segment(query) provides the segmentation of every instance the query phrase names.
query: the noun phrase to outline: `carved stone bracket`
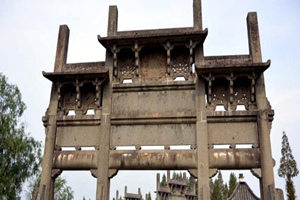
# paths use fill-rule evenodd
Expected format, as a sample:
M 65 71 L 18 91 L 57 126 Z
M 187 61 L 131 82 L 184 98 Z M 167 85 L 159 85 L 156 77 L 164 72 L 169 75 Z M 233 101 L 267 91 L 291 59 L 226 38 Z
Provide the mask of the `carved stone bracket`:
M 174 45 L 170 45 L 172 44 L 168 41 L 167 43 L 163 45 L 163 46 L 167 52 L 167 70 L 166 68 L 167 72 L 168 77 L 171 73 L 171 51 L 174 47 Z
M 118 171 L 117 169 L 109 169 L 108 178 L 110 179 L 117 175 Z M 96 169 L 91 169 L 90 172 L 91 170 L 91 174 L 94 178 L 98 178 L 98 170 Z
M 113 73 L 114 77 L 116 77 L 117 79 L 118 75 L 117 64 L 118 64 L 117 53 L 118 53 L 120 49 L 119 50 L 115 44 L 114 44 L 112 49 L 113 57 Z
M 197 169 L 188 169 L 188 171 L 192 177 L 197 178 L 198 178 Z
M 60 81 L 57 81 L 56 85 L 57 89 L 57 93 L 58 97 L 57 96 L 58 100 L 58 110 L 62 110 L 62 102 L 61 93 L 62 83 L 61 85 Z
M 255 103 L 255 91 L 256 79 L 256 75 L 254 71 L 252 74 L 253 75 L 249 77 L 247 77 L 251 79 L 251 103 Z
M 55 179 L 60 175 L 62 175 L 60 174 L 64 171 L 63 170 L 57 169 L 52 169 L 51 176 L 51 177 Z
M 251 94 L 249 106 L 249 109 L 255 109 L 256 107 L 255 92 L 256 92 L 255 89 L 257 76 L 255 72 L 251 73 L 253 74 L 247 76 L 251 81 L 251 88 L 250 90 Z
M 231 110 L 235 110 L 236 108 L 237 107 L 233 104 L 234 102 L 233 103 L 234 99 L 234 80 L 236 79 L 236 75 L 235 77 L 234 74 L 231 72 L 229 76 L 226 76 L 226 79 L 229 80 L 229 106 Z
M 98 178 L 98 170 L 96 169 L 91 169 L 90 172 L 91 170 L 91 174 L 94 178 Z
M 96 105 L 98 109 L 100 109 L 101 99 L 101 86 L 103 82 L 103 80 L 99 80 L 98 76 L 97 78 L 96 76 L 94 83 L 93 81 L 93 85 L 95 85 L 96 94 L 94 95 L 96 96 L 95 101 L 95 105 Z
M 76 78 L 75 87 L 76 85 L 76 97 L 77 107 L 76 111 L 78 112 L 78 111 L 81 107 L 81 101 L 82 103 L 81 94 L 80 87 L 84 84 L 80 83 L 78 78 Z
M 253 168 L 249 171 L 251 171 L 252 175 L 259 179 L 262 177 L 261 174 L 261 169 L 259 168 Z
M 209 178 L 213 178 L 218 172 L 218 169 L 214 168 L 215 169 L 209 169 Z
M 198 170 L 196 169 L 188 169 L 188 171 L 192 177 L 193 176 L 194 178 L 198 178 Z M 214 168 L 213 169 L 209 169 L 209 178 L 213 178 L 218 172 L 218 169 Z
M 197 43 L 195 42 L 192 41 L 194 40 L 190 40 L 188 46 L 187 44 L 187 48 L 189 48 L 189 60 L 190 74 L 192 74 L 192 65 L 194 62 L 194 55 L 193 57 L 194 53 L 194 49 Z
M 210 72 L 208 78 L 207 76 L 208 86 L 208 104 L 211 105 L 212 101 L 212 81 L 216 78 L 213 77 L 211 73 Z
M 108 178 L 110 179 L 116 176 L 118 172 L 118 170 L 116 169 L 109 169 L 109 176 L 108 174 L 109 177 Z
M 46 128 L 47 128 L 48 124 L 49 117 L 47 113 L 46 112 L 45 116 L 42 117 L 43 126 Z
M 142 48 L 143 47 L 139 45 L 137 41 L 136 41 L 132 50 L 134 51 L 135 57 L 135 71 L 134 69 L 135 73 L 135 76 L 138 77 L 139 77 L 140 69 L 139 71 L 140 67 L 139 52 L 140 52 Z

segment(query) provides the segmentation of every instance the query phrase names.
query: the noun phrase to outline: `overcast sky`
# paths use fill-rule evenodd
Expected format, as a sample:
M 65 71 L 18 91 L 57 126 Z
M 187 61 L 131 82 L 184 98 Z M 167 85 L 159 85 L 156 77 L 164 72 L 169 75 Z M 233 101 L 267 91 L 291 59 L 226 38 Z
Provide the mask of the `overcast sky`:
M 9 78 L 9 82 L 18 85 L 20 89 L 27 107 L 24 118 L 27 124 L 27 130 L 36 139 L 44 142 L 44 131 L 41 120 L 45 112 L 49 102 L 51 83 L 42 76 L 42 71 L 53 72 L 59 24 L 68 24 L 70 31 L 70 37 L 68 57 L 68 63 L 81 62 L 104 61 L 105 49 L 97 42 L 97 35 L 106 36 L 109 5 L 117 5 L 119 12 L 119 30 L 145 29 L 192 26 L 192 0 L 92 0 L 87 1 L 79 0 L 54 0 L 50 1 L 26 0 L 0 0 L 0 71 Z M 276 187 L 284 188 L 284 180 L 277 177 L 277 170 L 279 165 L 282 131 L 286 131 L 295 157 L 300 168 L 300 150 L 299 146 L 300 136 L 299 130 L 300 118 L 300 89 L 299 85 L 300 75 L 300 2 L 296 0 L 250 0 L 203 0 L 203 27 L 208 29 L 208 36 L 205 42 L 205 55 L 219 55 L 248 54 L 248 47 L 246 23 L 247 12 L 254 11 L 258 12 L 258 16 L 263 60 L 271 59 L 271 66 L 265 73 L 267 96 L 275 112 L 275 118 L 273 122 L 271 134 L 273 156 L 277 164 L 274 168 Z M 143 194 L 155 190 L 155 172 L 137 173 L 133 178 L 132 173 L 121 172 L 111 181 L 111 199 L 114 195 L 117 188 L 122 192 L 126 184 L 129 192 L 137 192 L 137 188 L 141 187 Z M 90 176 L 90 172 L 65 172 L 61 175 L 67 177 L 69 184 L 75 191 L 75 200 L 80 199 L 84 196 L 95 199 L 96 180 Z M 245 178 L 258 196 L 258 180 L 248 173 Z M 300 178 L 296 177 L 295 182 L 296 191 L 300 196 Z

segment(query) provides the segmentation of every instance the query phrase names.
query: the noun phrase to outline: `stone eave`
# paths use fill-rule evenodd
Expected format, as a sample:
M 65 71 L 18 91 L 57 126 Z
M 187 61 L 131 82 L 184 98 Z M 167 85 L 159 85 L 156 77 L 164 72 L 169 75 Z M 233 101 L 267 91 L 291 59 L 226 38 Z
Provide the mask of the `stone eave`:
M 187 184 L 186 183 L 179 180 L 170 179 L 168 183 L 168 184 L 172 185 L 181 186 L 187 186 Z
M 112 48 L 114 44 L 118 47 L 123 46 L 133 47 L 136 42 L 140 46 L 147 45 L 166 44 L 167 42 L 174 43 L 184 43 L 189 44 L 190 39 L 194 42 L 203 43 L 208 33 L 208 29 L 201 31 L 197 31 L 192 28 L 176 28 L 174 29 L 160 29 L 152 30 L 130 31 L 119 32 L 114 36 L 106 37 L 102 37 L 98 34 L 98 41 L 106 48 Z
M 101 79 L 99 81 L 104 79 L 104 80 L 108 79 L 109 73 L 108 69 L 99 69 L 99 70 L 92 72 L 86 72 L 82 71 L 74 72 L 42 72 L 43 76 L 54 83 L 58 81 L 66 81 L 70 80 L 74 81 L 74 78 L 78 78 L 76 77 L 83 79 L 91 79 L 97 77 Z
M 137 199 L 141 199 L 141 195 L 140 194 L 126 193 L 124 197 L 124 198 Z
M 267 59 L 267 62 L 262 63 L 242 62 L 225 63 L 223 64 L 213 63 L 201 65 L 196 67 L 195 69 L 198 75 L 207 75 L 210 73 L 214 74 L 212 75 L 225 74 L 231 73 L 238 74 L 252 74 L 253 71 L 256 75 L 258 75 L 262 74 L 265 70 L 269 68 L 271 61 Z

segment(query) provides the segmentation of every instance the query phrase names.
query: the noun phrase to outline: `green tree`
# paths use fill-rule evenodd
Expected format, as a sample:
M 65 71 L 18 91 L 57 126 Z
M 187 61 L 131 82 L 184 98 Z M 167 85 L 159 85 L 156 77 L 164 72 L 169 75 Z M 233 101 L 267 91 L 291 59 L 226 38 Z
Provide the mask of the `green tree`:
M 215 179 L 213 183 L 213 187 L 211 196 L 211 200 L 222 200 L 221 191 L 220 184 L 219 186 L 218 179 Z
M 178 172 L 178 173 L 174 171 L 172 175 L 172 179 L 177 180 L 183 180 L 183 176 L 182 172 Z
M 288 138 L 285 132 L 283 132 L 282 141 L 282 147 L 281 152 L 282 156 L 280 160 L 280 165 L 278 171 L 278 175 L 281 177 L 285 178 L 286 182 L 286 188 L 287 196 L 287 200 L 295 200 L 296 198 L 296 194 L 294 184 L 292 179 L 297 176 L 299 172 L 297 168 L 297 164 L 292 154 L 292 151 L 289 144 Z
M 167 186 L 166 175 L 164 174 L 163 173 L 162 180 L 160 183 L 161 186 L 163 187 Z
M 174 170 L 173 172 L 172 177 L 172 179 L 176 180 L 177 174 Z
M 210 190 L 210 194 L 212 200 L 213 191 L 214 187 L 214 182 L 212 178 L 211 177 L 209 182 Z M 198 189 L 198 188 L 197 187 L 197 189 Z
M 8 199 L 11 200 L 16 200 L 21 191 L 24 182 L 30 177 L 37 173 L 39 168 L 41 155 L 41 144 L 25 132 L 25 124 L 19 121 L 26 108 L 25 104 L 21 98 L 21 94 L 17 86 L 8 83 L 6 77 L 0 73 L 0 200 Z
M 214 181 L 212 185 L 211 183 L 209 184 L 214 186 L 213 187 L 211 190 L 211 200 L 223 200 L 227 198 L 228 190 L 227 184 L 224 184 L 223 178 L 222 177 L 222 173 L 219 171 L 217 178 Z
M 180 172 L 178 178 L 178 180 L 183 180 L 183 176 L 182 172 Z
M 230 173 L 229 184 L 228 195 L 226 196 L 230 197 L 235 189 L 237 185 L 237 178 L 233 172 Z
M 74 193 L 70 186 L 67 185 L 66 179 L 59 177 L 58 177 L 55 182 L 54 193 L 54 200 L 73 200 L 74 198 Z
M 189 176 L 189 177 L 187 181 L 187 187 L 188 191 L 192 191 L 193 189 L 193 185 L 195 188 L 195 178 L 193 176 Z
M 66 179 L 60 176 L 58 177 L 57 177 L 55 181 L 54 192 L 54 200 L 73 200 L 74 198 L 74 193 L 70 186 L 67 185 L 67 183 Z M 27 200 L 32 200 L 36 199 L 36 197 L 40 181 L 41 175 L 41 173 L 39 173 L 39 175 L 34 176 L 29 183 L 28 191 L 26 192 Z M 85 200 L 85 197 L 82 198 Z
M 228 187 L 227 183 L 225 183 L 223 187 L 223 198 L 224 200 L 227 199 L 229 190 Z
M 152 200 L 150 191 L 147 196 L 147 199 L 145 200 Z

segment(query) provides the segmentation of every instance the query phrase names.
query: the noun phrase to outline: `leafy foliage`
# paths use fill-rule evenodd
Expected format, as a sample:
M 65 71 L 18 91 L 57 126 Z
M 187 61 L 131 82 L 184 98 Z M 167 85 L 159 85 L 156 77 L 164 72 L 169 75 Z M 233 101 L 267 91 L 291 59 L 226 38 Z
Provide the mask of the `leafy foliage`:
M 280 165 L 278 171 L 278 175 L 281 177 L 285 178 L 286 182 L 286 189 L 288 200 L 295 200 L 296 198 L 295 190 L 294 185 L 292 178 L 297 176 L 299 173 L 297 166 L 296 160 L 294 159 L 291 148 L 290 147 L 287 135 L 283 131 L 282 142 L 282 147 L 281 152 L 282 156 L 280 160 Z
M 73 200 L 74 198 L 74 193 L 70 186 L 67 185 L 67 183 L 66 179 L 60 176 L 58 177 L 57 177 L 55 181 L 54 192 L 54 200 Z M 37 194 L 37 189 L 38 189 L 41 177 L 41 173 L 37 174 L 39 175 L 34 176 L 31 180 L 29 184 L 28 190 L 26 195 L 28 200 L 35 199 L 35 195 Z M 85 197 L 82 198 L 85 200 Z
M 7 79 L 4 75 L 0 73 L 0 181 L 0 200 L 8 199 L 12 200 L 17 199 L 18 196 L 26 179 L 37 173 L 39 167 L 41 155 L 41 144 L 25 133 L 25 124 L 20 122 L 20 118 L 26 109 L 25 103 L 21 100 L 21 94 L 17 86 L 7 83 Z
M 67 184 L 66 179 L 59 177 L 58 177 L 55 182 L 54 193 L 54 199 L 57 200 L 72 200 L 74 197 L 73 192 L 70 186 L 67 186 Z

